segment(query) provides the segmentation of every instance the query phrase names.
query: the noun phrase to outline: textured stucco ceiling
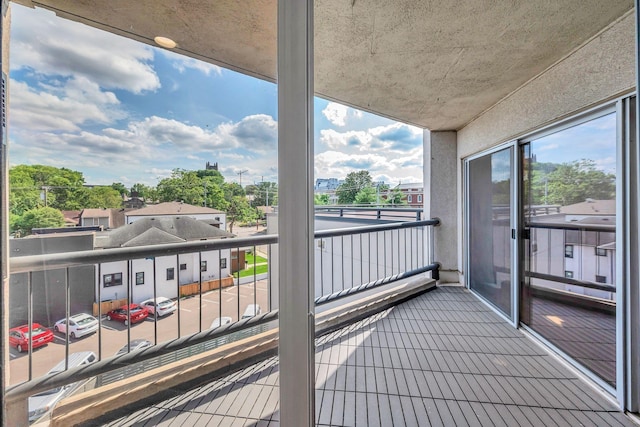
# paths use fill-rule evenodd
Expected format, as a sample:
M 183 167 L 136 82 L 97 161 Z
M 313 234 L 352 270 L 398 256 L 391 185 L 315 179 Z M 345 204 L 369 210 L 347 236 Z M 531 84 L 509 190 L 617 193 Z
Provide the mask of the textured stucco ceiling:
M 524 83 L 569 53 L 633 7 L 633 0 L 466 0 L 315 0 L 315 57 L 316 93 L 320 96 L 399 120 L 434 130 L 458 129 Z M 268 80 L 276 80 L 276 0 L 219 0 L 213 1 L 179 0 L 16 0 L 22 5 L 51 8 L 59 15 L 148 43 L 157 35 L 168 36 L 178 42 L 178 52 Z

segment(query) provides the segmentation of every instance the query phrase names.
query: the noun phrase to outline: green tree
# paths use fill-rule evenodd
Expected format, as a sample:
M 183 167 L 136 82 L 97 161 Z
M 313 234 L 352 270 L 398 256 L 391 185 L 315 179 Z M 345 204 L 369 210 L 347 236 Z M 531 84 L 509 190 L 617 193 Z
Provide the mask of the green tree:
M 352 172 L 347 175 L 344 182 L 335 190 L 338 197 L 338 204 L 350 204 L 354 203 L 357 194 L 364 188 L 373 186 L 372 179 L 369 172 L 365 170 L 363 170 L 356 172 Z
M 117 191 L 120 195 L 126 195 L 128 196 L 130 194 L 128 189 L 127 189 L 125 185 L 119 182 L 114 182 L 116 183 L 112 183 L 111 188 L 112 188 Z
M 156 187 L 152 187 L 141 183 L 135 183 L 131 188 L 131 193 L 135 192 L 138 193 L 138 197 L 144 198 L 146 202 L 151 203 L 155 202 L 159 200 L 159 195 L 158 191 Z
M 12 168 L 9 173 L 11 186 L 10 191 L 10 208 L 13 213 L 19 214 L 42 205 L 53 207 L 62 210 L 79 209 L 83 207 L 84 187 L 84 178 L 82 173 L 65 168 L 59 168 L 41 165 L 19 165 Z M 44 196 L 41 202 L 37 201 L 41 194 Z
M 28 210 L 36 208 L 44 205 L 44 201 L 41 197 L 42 190 L 37 186 L 35 181 L 27 169 L 18 166 L 10 169 L 9 174 L 9 209 L 10 213 L 19 216 Z
M 534 178 L 532 183 L 533 203 L 537 204 L 544 203 L 544 194 L 546 185 L 547 198 L 546 203 L 563 205 L 564 206 L 582 202 L 589 198 L 593 199 L 606 200 L 615 198 L 615 175 L 606 173 L 596 168 L 594 160 L 584 159 L 578 161 L 560 164 L 553 170 L 544 176 L 542 172 L 534 173 Z
M 388 194 L 386 200 L 386 204 L 394 206 L 398 206 L 407 205 L 407 202 L 405 197 L 403 193 L 400 189 L 396 188 L 389 193 Z
M 327 194 L 315 194 L 314 197 L 314 205 L 329 205 L 329 195 Z
M 246 197 L 246 193 L 244 189 L 239 184 L 234 182 L 224 183 L 222 187 L 224 194 L 225 199 L 230 203 L 234 197 Z
M 375 187 L 365 187 L 358 192 L 355 197 L 355 204 L 375 204 L 377 201 L 377 191 Z
M 27 211 L 20 217 L 15 219 L 13 232 L 20 232 L 21 235 L 26 235 L 31 234 L 33 228 L 46 228 L 61 227 L 65 225 L 64 217 L 60 211 L 54 208 L 48 207 L 42 207 Z
M 205 186 L 203 180 L 198 176 L 196 171 L 189 171 L 182 169 L 174 169 L 170 178 L 166 178 L 160 181 L 157 186 L 158 196 L 160 202 L 182 201 L 192 205 L 202 206 L 204 203 L 204 196 Z
M 83 208 L 120 208 L 122 205 L 122 196 L 117 190 L 111 187 L 106 187 L 100 186 L 98 187 L 88 188 L 85 190 L 86 194 Z
M 227 223 L 229 227 L 229 232 L 233 233 L 233 227 L 236 222 L 249 222 L 253 221 L 257 218 L 255 209 L 250 206 L 245 196 L 234 196 L 229 203 L 227 210 Z
M 255 187 L 252 192 L 254 197 L 252 202 L 252 206 L 272 206 L 277 205 L 278 195 L 278 188 L 276 182 L 261 182 L 254 186 Z

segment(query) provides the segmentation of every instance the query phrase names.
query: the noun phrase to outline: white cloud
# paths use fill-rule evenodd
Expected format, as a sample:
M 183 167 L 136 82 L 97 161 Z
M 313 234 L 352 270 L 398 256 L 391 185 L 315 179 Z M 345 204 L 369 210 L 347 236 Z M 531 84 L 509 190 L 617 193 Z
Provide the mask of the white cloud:
M 350 152 L 354 153 L 361 152 L 369 152 L 378 150 L 386 153 L 393 151 L 400 153 L 407 153 L 422 148 L 422 130 L 418 128 L 400 123 L 394 123 L 389 125 L 380 126 L 364 130 L 353 130 L 342 132 L 337 131 L 333 129 L 324 129 L 320 131 L 320 144 L 323 144 L 330 149 Z
M 11 125 L 33 131 L 76 131 L 80 129 L 80 125 L 91 123 L 98 123 L 107 124 L 118 118 L 122 117 L 123 113 L 118 109 L 119 101 L 112 92 L 104 92 L 96 85 L 85 78 L 81 77 L 68 80 L 57 85 L 47 85 L 48 92 L 35 90 L 23 82 L 11 80 L 10 101 L 11 108 L 9 118 Z
M 323 115 L 333 124 L 341 127 L 346 126 L 348 117 L 352 117 L 361 118 L 363 115 L 362 111 L 358 110 L 333 102 L 329 102 L 328 104 L 322 112 Z
M 57 18 L 53 12 L 38 8 L 33 10 L 13 4 L 12 19 L 21 23 L 12 27 L 10 60 L 11 70 L 30 68 L 40 74 L 49 75 L 85 77 L 95 81 L 100 87 L 112 89 L 121 89 L 136 93 L 147 91 L 154 91 L 160 87 L 160 81 L 150 63 L 153 59 L 154 53 L 152 48 L 141 43 L 75 22 Z
M 176 54 L 175 52 L 171 52 L 163 49 L 162 52 L 165 56 L 173 61 L 172 66 L 182 74 L 188 69 L 192 69 L 197 70 L 208 76 L 212 75 L 222 76 L 222 68 L 216 65 L 212 64 L 192 58 Z

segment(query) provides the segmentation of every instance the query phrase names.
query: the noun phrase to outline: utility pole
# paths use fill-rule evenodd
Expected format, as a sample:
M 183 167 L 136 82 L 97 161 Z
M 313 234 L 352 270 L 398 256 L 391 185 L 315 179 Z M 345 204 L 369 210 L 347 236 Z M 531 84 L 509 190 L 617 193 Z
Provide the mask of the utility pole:
M 207 207 L 207 181 L 203 181 L 204 189 L 204 207 Z
M 246 173 L 247 172 L 249 171 L 247 170 L 242 170 L 238 172 L 236 172 L 239 176 L 239 183 L 242 188 L 242 174 Z

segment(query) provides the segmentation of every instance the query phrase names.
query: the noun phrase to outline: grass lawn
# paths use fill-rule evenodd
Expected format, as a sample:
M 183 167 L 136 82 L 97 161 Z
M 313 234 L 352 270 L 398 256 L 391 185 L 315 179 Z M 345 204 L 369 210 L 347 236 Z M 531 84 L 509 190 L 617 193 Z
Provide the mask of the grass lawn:
M 246 263 L 250 266 L 253 266 L 254 262 L 254 258 L 255 258 L 255 262 L 256 264 L 265 263 L 268 261 L 266 258 L 259 256 L 260 255 L 254 257 L 254 253 L 246 253 L 245 255 L 245 259 Z
M 254 268 L 252 264 L 251 267 L 240 271 L 239 276 L 242 277 L 253 276 L 254 274 Z M 268 272 L 268 267 L 267 263 L 262 265 L 257 265 L 255 268 L 255 273 L 256 275 Z M 236 278 L 238 277 L 238 271 L 232 275 Z

